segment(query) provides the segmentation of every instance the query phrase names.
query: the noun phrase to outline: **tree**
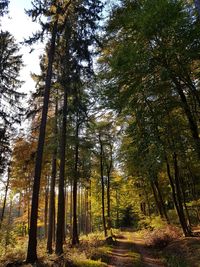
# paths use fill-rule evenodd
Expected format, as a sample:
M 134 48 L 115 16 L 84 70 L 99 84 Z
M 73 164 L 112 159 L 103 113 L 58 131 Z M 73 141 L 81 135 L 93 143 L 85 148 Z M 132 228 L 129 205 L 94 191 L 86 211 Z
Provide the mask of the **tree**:
M 200 17 L 200 1 L 198 0 L 194 0 L 195 6 L 199 14 Z
M 50 1 L 47 7 L 45 2 L 38 1 L 34 1 L 34 6 L 33 10 L 29 10 L 28 14 L 35 20 L 43 15 L 51 18 L 50 24 L 48 21 L 45 25 L 40 21 L 41 25 L 43 26 L 42 33 L 48 29 L 45 27 L 49 26 L 51 34 L 51 38 L 50 43 L 48 54 L 48 64 L 45 82 L 45 88 L 43 104 L 41 121 L 39 135 L 37 154 L 36 158 L 35 171 L 33 190 L 32 202 L 31 215 L 30 225 L 29 240 L 27 256 L 27 263 L 34 263 L 37 259 L 37 250 L 36 252 L 37 244 L 37 229 L 38 207 L 39 193 L 41 173 L 42 161 L 43 152 L 45 136 L 46 125 L 48 108 L 50 92 L 51 85 L 52 71 L 53 64 L 55 52 L 55 48 L 56 40 L 58 32 L 59 16 L 61 15 L 60 10 L 61 6 L 54 1 Z M 42 35 L 39 33 L 29 40 L 32 42 L 40 38 Z M 63 14 L 67 10 L 70 3 L 70 1 L 65 7 Z M 43 5 L 43 9 L 41 9 L 41 4 Z
M 67 123 L 68 101 L 68 94 L 69 88 L 68 90 L 69 82 L 69 47 L 68 40 L 70 37 L 70 28 L 69 24 L 70 22 L 68 20 L 68 28 L 66 25 L 66 29 L 64 43 L 64 52 L 65 50 L 64 59 L 64 63 L 62 66 L 61 81 L 61 85 L 64 91 L 63 99 L 62 116 L 62 126 L 61 130 L 60 147 L 60 166 L 59 181 L 58 204 L 57 222 L 56 241 L 56 254 L 60 256 L 63 252 L 64 229 L 65 213 L 65 198 L 64 194 L 65 178 L 65 160 L 66 154 L 65 156 L 66 146 L 66 131 Z
M 9 0 L 1 0 L 0 3 L 0 16 L 2 16 L 8 12 L 8 8 Z
M 49 207 L 48 226 L 47 245 L 47 250 L 50 255 L 53 251 L 52 246 L 52 242 L 55 231 L 55 186 L 56 182 L 57 166 L 57 152 L 58 154 L 57 141 L 56 143 L 53 150 L 52 157 L 52 169 L 50 187 L 50 194 Z M 58 141 L 57 140 L 58 128 L 57 122 L 58 118 L 58 100 L 56 100 L 55 112 L 54 131 L 54 140 Z
M 118 79 L 114 80 L 112 86 L 116 83 L 116 91 L 121 86 L 126 85 L 120 95 L 121 103 L 128 97 L 131 101 L 131 90 L 134 84 L 134 91 L 138 93 L 141 87 L 146 88 L 148 95 L 156 95 L 157 91 L 157 87 L 151 86 L 157 82 L 168 84 L 168 88 L 165 87 L 166 93 L 171 91 L 171 95 L 175 92 L 179 99 L 179 104 L 183 111 L 188 121 L 188 125 L 193 139 L 193 144 L 197 154 L 200 155 L 197 116 L 193 110 L 194 101 L 199 107 L 199 90 L 195 80 L 198 75 L 198 70 L 193 68 L 194 62 L 198 62 L 197 53 L 199 45 L 199 33 L 198 26 L 194 18 L 188 10 L 191 10 L 191 6 L 186 6 L 180 1 L 173 2 L 163 0 L 158 2 L 150 1 L 140 2 L 125 1 L 120 7 L 115 10 L 108 26 L 108 32 L 110 32 L 108 39 L 109 46 L 113 48 L 108 52 L 105 48 L 106 62 L 111 65 L 112 71 L 108 74 L 118 76 Z M 112 34 L 118 32 L 118 38 L 113 39 Z M 149 19 L 156 14 L 156 20 Z M 164 15 L 168 13 L 172 14 L 168 17 Z M 184 47 L 191 47 L 186 51 Z M 130 78 L 135 75 L 134 81 Z M 115 57 L 109 57 L 110 53 Z M 162 31 L 157 31 L 158 27 Z M 116 101 L 118 101 L 117 96 L 116 92 Z M 117 49 L 117 53 L 113 52 Z M 133 68 L 129 68 L 130 64 Z M 121 42 L 121 45 L 117 45 Z
M 14 123 L 19 123 L 24 112 L 24 110 L 21 105 L 20 101 L 24 94 L 19 92 L 18 91 L 22 84 L 18 77 L 21 69 L 23 65 L 22 60 L 22 56 L 18 54 L 19 52 L 19 48 L 14 39 L 9 32 L 5 32 L 1 30 L 0 35 L 0 63 L 1 67 L 0 72 L 0 92 L 1 96 L 0 101 L 0 153 L 1 160 L 0 167 L 0 173 L 2 173 L 9 158 L 10 150 L 9 148 L 10 144 L 10 140 L 11 130 L 15 130 Z
M 134 163 L 134 168 L 128 167 L 133 173 L 137 170 L 147 181 L 151 186 L 157 208 L 161 216 L 167 217 L 165 202 L 160 186 L 159 177 L 166 157 L 171 159 L 170 164 L 173 171 L 173 183 L 168 181 L 175 190 L 175 195 L 178 207 L 177 212 L 185 235 L 192 235 L 187 225 L 184 209 L 187 210 L 187 205 L 184 206 L 184 192 L 178 189 L 183 186 L 185 177 L 180 173 L 179 164 L 186 165 L 181 157 L 182 153 L 189 160 L 191 151 L 193 159 L 199 156 L 199 141 L 198 124 L 199 103 L 198 68 L 194 68 L 194 64 L 198 64 L 197 52 L 200 42 L 197 19 L 193 12 L 193 5 L 180 1 L 164 1 L 122 1 L 113 11 L 107 25 L 107 30 L 102 51 L 102 56 L 99 61 L 102 67 L 100 74 L 103 91 L 102 96 L 109 106 L 119 112 L 121 117 L 128 122 L 123 126 L 131 139 L 132 150 L 128 147 L 129 164 Z M 189 152 L 192 143 L 193 149 Z

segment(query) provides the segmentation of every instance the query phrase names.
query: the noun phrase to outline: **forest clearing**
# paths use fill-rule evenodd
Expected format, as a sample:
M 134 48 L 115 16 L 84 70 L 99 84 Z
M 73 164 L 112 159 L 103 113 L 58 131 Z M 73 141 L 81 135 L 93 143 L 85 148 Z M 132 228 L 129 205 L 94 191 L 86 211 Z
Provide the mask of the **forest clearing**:
M 31 0 L 0 0 L 0 206 L 0 267 L 24 266 L 81 267 L 158 267 L 196 267 L 200 266 L 200 59 L 200 0 L 194 0 Z

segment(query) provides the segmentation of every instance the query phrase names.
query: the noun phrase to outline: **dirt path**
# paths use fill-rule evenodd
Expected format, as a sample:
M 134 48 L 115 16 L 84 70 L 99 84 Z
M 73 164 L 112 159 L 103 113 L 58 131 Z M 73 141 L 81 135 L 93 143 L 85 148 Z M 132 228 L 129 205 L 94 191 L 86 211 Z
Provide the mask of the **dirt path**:
M 112 251 L 110 254 L 110 265 L 109 263 L 108 267 L 132 267 L 133 265 L 133 259 L 130 254 L 133 243 L 129 242 L 125 238 L 125 240 L 122 241 L 122 240 L 119 241 L 118 239 L 116 242 L 116 246 Z
M 164 267 L 166 266 L 159 257 L 159 255 L 155 255 L 157 254 L 154 252 L 145 245 L 144 239 L 140 238 L 138 238 L 134 233 L 133 235 L 133 242 L 135 245 L 137 251 L 141 254 L 142 258 L 142 266 L 147 267 Z
M 147 267 L 164 267 L 167 265 L 164 265 L 161 259 L 157 258 L 155 254 L 151 250 L 147 248 L 143 239 L 139 238 L 133 233 L 132 233 L 130 234 L 129 235 L 129 239 L 128 239 L 125 234 L 123 239 L 117 239 L 116 245 L 115 246 L 110 254 L 110 263 L 107 267 L 132 267 L 136 266 Z

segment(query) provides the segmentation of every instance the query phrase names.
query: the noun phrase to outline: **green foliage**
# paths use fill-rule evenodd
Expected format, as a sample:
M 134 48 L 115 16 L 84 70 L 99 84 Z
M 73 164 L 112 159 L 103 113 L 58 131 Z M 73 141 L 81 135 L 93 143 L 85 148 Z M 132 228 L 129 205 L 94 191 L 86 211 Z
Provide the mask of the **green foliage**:
M 140 219 L 138 227 L 140 228 L 138 229 L 149 229 L 151 230 L 156 229 L 160 229 L 166 226 L 168 224 L 159 216 L 153 216 L 151 217 L 145 217 Z
M 19 78 L 20 72 L 23 65 L 22 61 L 22 57 L 19 53 L 19 47 L 14 38 L 9 32 L 0 30 L 0 63 L 1 67 L 0 72 L 0 96 L 1 94 L 0 103 L 0 174 L 5 171 L 5 167 L 8 162 L 9 157 L 10 153 L 10 137 L 11 133 L 15 128 L 14 123 L 20 123 L 24 110 L 21 105 L 21 101 L 24 94 L 19 92 L 18 89 L 21 87 L 22 83 Z
M 137 204 L 141 204 L 141 215 L 148 215 L 155 214 L 157 209 L 161 216 L 167 217 L 167 211 L 176 199 L 182 207 L 181 193 L 187 202 L 195 197 L 187 181 L 194 181 L 195 166 L 200 165 L 198 160 L 200 153 L 199 146 L 200 142 L 198 130 L 199 124 L 198 118 L 199 108 L 199 87 L 197 82 L 199 75 L 199 66 L 198 50 L 200 46 L 200 37 L 199 26 L 194 9 L 194 5 L 187 1 L 156 0 L 136 1 L 129 0 L 120 2 L 113 10 L 107 22 L 106 34 L 104 40 L 104 45 L 99 62 L 101 66 L 100 77 L 102 84 L 102 102 L 106 101 L 109 107 L 119 112 L 124 131 L 121 144 L 120 161 L 124 163 L 122 168 L 126 176 L 133 181 L 133 186 L 139 197 Z M 178 170 L 179 182 L 175 183 L 175 171 L 174 158 L 176 154 L 178 159 Z M 195 102 L 198 107 L 195 112 L 193 108 Z M 195 180 L 195 188 L 200 182 Z M 196 196 L 198 199 L 199 190 Z
M 2 224 L 0 231 L 1 238 L 0 241 L 0 245 L 1 249 L 5 251 L 6 253 L 7 247 L 10 247 L 14 248 L 16 241 L 16 237 L 17 237 L 15 232 L 14 225 L 10 224 L 9 224 L 6 222 Z
M 125 207 L 124 210 L 121 210 L 121 217 L 120 226 L 123 227 L 137 227 L 138 218 L 136 214 L 134 214 L 133 207 L 131 206 L 127 206 L 129 207 Z

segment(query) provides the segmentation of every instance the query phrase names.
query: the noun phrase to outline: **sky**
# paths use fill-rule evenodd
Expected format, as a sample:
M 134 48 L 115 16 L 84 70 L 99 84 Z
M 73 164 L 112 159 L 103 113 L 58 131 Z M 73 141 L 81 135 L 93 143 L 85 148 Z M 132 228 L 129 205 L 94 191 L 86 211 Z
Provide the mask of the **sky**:
M 9 9 L 9 13 L 7 17 L 2 18 L 2 29 L 7 30 L 14 36 L 17 42 L 23 42 L 24 38 L 28 38 L 32 33 L 36 31 L 40 28 L 38 24 L 31 21 L 31 19 L 25 14 L 24 9 L 29 9 L 31 6 L 31 0 L 10 0 Z M 34 91 L 35 84 L 31 78 L 29 73 L 39 73 L 39 56 L 43 51 L 43 44 L 38 44 L 35 48 L 34 52 L 30 53 L 30 47 L 21 46 L 20 52 L 23 56 L 24 65 L 25 65 L 21 72 L 21 79 L 25 82 L 20 91 L 26 92 L 29 96 L 31 91 Z

